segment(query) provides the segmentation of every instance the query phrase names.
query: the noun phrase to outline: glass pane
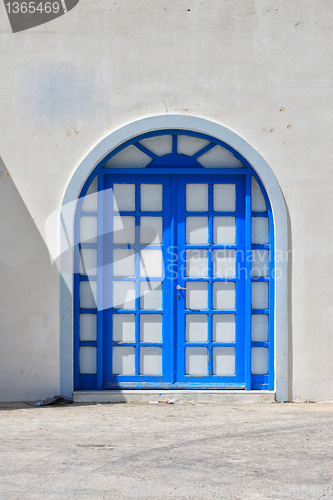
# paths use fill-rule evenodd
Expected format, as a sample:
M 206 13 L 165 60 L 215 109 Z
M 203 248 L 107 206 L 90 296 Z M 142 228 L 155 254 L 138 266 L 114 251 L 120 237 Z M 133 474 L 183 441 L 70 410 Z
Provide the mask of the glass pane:
M 122 211 L 135 211 L 135 184 L 114 184 L 113 189 L 113 210 L 117 212 Z
M 80 242 L 83 243 L 88 243 L 92 244 L 97 243 L 97 217 L 81 217 L 80 222 Z
M 235 283 L 231 282 L 232 283 L 216 282 L 213 285 L 213 309 L 226 310 L 231 310 L 235 309 Z
M 139 143 L 146 148 L 158 156 L 163 156 L 167 154 L 172 154 L 172 135 L 161 135 L 163 136 L 158 136 L 141 140 Z
M 251 350 L 251 371 L 252 375 L 259 375 L 268 374 L 268 348 L 264 347 L 252 347 Z
M 97 337 L 97 318 L 96 314 L 80 314 L 79 322 L 80 334 L 80 340 L 83 341 L 95 341 Z
M 135 276 L 135 250 L 129 249 L 119 249 L 113 249 L 113 275 L 117 277 L 131 277 Z
M 257 182 L 253 176 L 252 177 L 252 211 L 255 212 L 266 212 L 267 210 L 266 203 L 264 197 L 260 188 Z
M 140 282 L 140 308 L 147 310 L 147 309 L 154 310 L 162 310 L 162 282 Z
M 235 315 L 231 314 L 226 314 L 224 315 L 213 315 L 213 341 L 223 343 L 235 342 Z
M 197 160 L 203 167 L 208 168 L 244 168 L 244 166 L 234 155 L 224 148 L 218 145 L 213 148 L 203 155 L 198 158 Z
M 140 255 L 140 276 L 148 278 L 157 277 L 161 278 L 163 274 L 163 255 L 162 250 L 141 250 Z
M 208 212 L 208 184 L 186 184 L 186 212 Z
M 191 136 L 183 135 L 177 135 L 177 153 L 182 154 L 188 156 L 192 156 L 207 146 L 211 142 L 204 139 Z
M 252 329 L 251 338 L 253 342 L 267 342 L 268 340 L 268 334 L 269 316 L 267 315 L 262 315 L 258 314 L 256 315 L 252 315 L 251 319 Z
M 137 148 L 133 145 L 130 145 L 118 153 L 105 164 L 103 168 L 143 168 L 149 164 L 152 160 L 152 158 Z
M 255 249 L 256 250 L 252 250 L 252 269 L 251 276 L 254 277 L 268 277 L 269 275 L 269 251 L 267 250 Z
M 190 277 L 208 277 L 208 250 L 189 249 L 191 250 L 186 250 L 186 275 Z
M 190 314 L 192 315 L 186 315 L 186 342 L 208 342 L 208 315 L 196 315 Z
M 135 347 L 126 347 L 118 346 L 113 348 L 113 358 L 112 373 L 116 375 L 135 375 Z
M 158 314 L 151 315 L 149 314 L 140 314 L 140 338 L 141 342 L 162 343 L 162 315 Z
M 235 217 L 213 217 L 214 223 L 213 225 L 214 229 L 214 238 L 213 240 L 214 244 L 228 245 L 229 244 L 235 244 L 236 230 L 236 221 Z
M 80 273 L 81 275 L 90 276 L 96 276 L 97 274 L 97 249 L 81 249 L 80 252 Z
M 83 212 L 97 212 L 98 198 L 98 176 L 96 176 L 92 182 L 84 198 L 82 209 Z
M 253 282 L 252 285 L 252 309 L 268 309 L 268 283 L 266 282 Z
M 186 244 L 208 244 L 208 217 L 186 217 Z
M 220 376 L 235 376 L 235 347 L 213 347 L 213 374 Z
M 113 284 L 113 307 L 117 309 L 135 309 L 135 282 L 129 281 L 114 281 Z
M 135 244 L 135 216 L 113 216 L 113 244 Z
M 97 300 L 97 281 L 81 281 L 79 286 L 80 292 L 80 308 L 85 309 L 94 309 L 96 308 Z
M 214 184 L 213 190 L 214 196 L 214 211 L 219 212 L 217 211 L 224 212 L 234 212 L 236 208 L 236 188 L 235 184 Z
M 269 233 L 268 218 L 266 217 L 252 217 L 252 243 L 255 244 L 268 244 L 269 242 Z
M 163 186 L 160 184 L 141 184 L 140 189 L 141 187 L 141 211 L 161 212 L 163 209 L 163 204 L 162 200 L 163 192 Z
M 195 282 L 191 283 L 186 283 L 186 308 L 192 310 L 199 310 L 208 308 L 208 284 L 200 282 Z
M 135 342 L 135 314 L 113 314 L 113 342 Z
M 155 245 L 162 244 L 162 231 L 163 233 L 162 225 L 163 217 L 140 217 L 140 243 L 149 245 L 153 244 Z
M 79 364 L 80 374 L 95 374 L 97 371 L 96 366 L 97 368 L 96 356 L 97 354 L 96 347 L 89 346 L 85 347 L 80 347 L 79 350 Z
M 186 347 L 186 374 L 194 376 L 208 376 L 208 370 L 207 347 Z
M 214 276 L 222 278 L 231 278 L 235 276 L 235 271 L 236 263 L 235 250 L 229 249 L 219 249 L 213 251 L 213 268 Z
M 140 375 L 149 375 L 162 376 L 162 347 L 140 347 Z

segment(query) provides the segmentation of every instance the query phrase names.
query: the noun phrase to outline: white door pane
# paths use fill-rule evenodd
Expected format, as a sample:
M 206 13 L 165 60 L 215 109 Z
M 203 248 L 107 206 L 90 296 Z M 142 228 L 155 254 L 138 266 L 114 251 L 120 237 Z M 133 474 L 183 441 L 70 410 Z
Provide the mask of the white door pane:
M 213 347 L 213 374 L 220 376 L 235 376 L 235 347 Z
M 208 342 L 208 315 L 201 315 L 188 314 L 186 317 L 186 342 Z
M 140 347 L 140 375 L 149 375 L 162 376 L 162 347 Z
M 97 243 L 97 217 L 81 217 L 80 222 L 80 242 L 83 243 L 88 243 L 92 244 Z
M 135 309 L 135 282 L 129 281 L 114 281 L 113 284 L 113 307 L 117 309 Z
M 252 315 L 251 318 L 251 338 L 253 342 L 267 342 L 268 340 L 268 334 L 269 316 L 267 315 L 262 315 L 258 314 L 256 315 Z
M 264 347 L 252 347 L 251 350 L 251 371 L 252 375 L 259 375 L 268 374 L 268 348 Z
M 135 250 L 129 249 L 119 249 L 113 249 L 113 275 L 117 277 L 131 277 L 135 276 Z
M 186 184 L 186 212 L 208 212 L 208 184 Z
M 252 177 L 252 211 L 255 212 L 266 212 L 267 210 L 266 203 L 264 197 L 260 188 L 257 182 L 253 176 Z
M 135 375 L 135 347 L 126 347 L 118 346 L 113 348 L 113 358 L 112 373 L 116 375 Z
M 177 143 L 177 153 L 182 154 L 188 156 L 192 156 L 207 146 L 211 142 L 204 139 L 191 136 L 183 135 L 178 135 L 177 138 L 178 142 Z
M 251 273 L 252 277 L 268 277 L 269 275 L 269 252 L 268 250 L 258 249 L 254 249 L 256 250 L 252 250 L 252 271 Z
M 203 347 L 186 347 L 186 374 L 194 376 L 208 376 L 207 348 Z
M 135 184 L 114 184 L 113 189 L 113 209 L 115 212 L 126 211 L 135 211 Z
M 163 186 L 160 184 L 141 184 L 140 188 L 141 192 L 141 211 L 161 212 L 163 209 Z
M 214 184 L 213 189 L 213 206 L 215 212 L 234 212 L 236 208 L 236 188 L 235 184 Z
M 226 277 L 231 278 L 235 276 L 235 272 L 236 264 L 235 250 L 231 249 L 219 249 L 213 251 L 213 270 L 214 276 L 222 278 Z
M 194 282 L 192 283 L 186 283 L 186 308 L 192 310 L 199 310 L 208 308 L 208 283 Z
M 197 217 L 186 217 L 186 244 L 208 244 L 208 217 Z
M 244 166 L 234 155 L 224 148 L 218 145 L 213 148 L 203 155 L 198 158 L 197 160 L 203 167 L 208 168 L 244 168 Z
M 232 283 L 216 282 L 213 285 L 213 309 L 224 310 L 231 310 L 235 309 L 235 283 L 231 282 Z
M 83 341 L 95 341 L 97 337 L 97 318 L 96 314 L 80 314 L 79 322 L 80 332 L 80 340 Z
M 135 342 L 135 314 L 113 314 L 113 342 Z
M 236 221 L 235 217 L 214 217 L 213 219 L 214 236 L 213 240 L 214 244 L 228 245 L 229 244 L 235 244 L 236 232 Z
M 139 141 L 140 144 L 158 156 L 163 156 L 172 153 L 172 135 L 161 135 L 163 136 L 158 136 L 145 139 Z
M 133 145 L 130 145 L 118 153 L 105 164 L 103 168 L 143 168 L 149 164 L 152 160 L 152 158 L 137 148 Z
M 252 217 L 252 243 L 255 244 L 268 244 L 269 242 L 269 233 L 268 218 L 266 217 Z
M 141 342 L 145 342 L 160 343 L 162 342 L 162 315 L 158 314 L 151 315 L 149 314 L 140 314 L 140 338 Z
M 80 347 L 79 350 L 79 366 L 80 374 L 95 374 L 97 371 L 97 363 L 96 356 L 97 352 L 96 347 L 89 346 L 86 347 Z
M 162 282 L 140 282 L 140 308 L 147 310 L 162 310 Z
M 96 276 L 97 274 L 97 249 L 81 249 L 80 252 L 80 273 L 81 275 L 90 276 Z
M 95 281 L 81 281 L 80 284 L 80 308 L 85 309 L 94 309 L 96 308 L 97 300 L 97 282 Z
M 163 232 L 162 223 L 164 218 L 160 217 L 140 217 L 140 244 L 152 245 L 151 244 L 157 245 L 162 244 Z
M 162 250 L 140 250 L 140 276 L 143 277 L 150 278 L 154 277 L 158 277 L 162 278 L 163 272 L 163 255 Z
M 98 198 L 98 176 L 96 176 L 92 182 L 84 198 L 82 209 L 83 212 L 97 212 Z
M 213 341 L 223 343 L 235 342 L 235 315 L 231 314 L 225 314 L 223 315 L 213 315 Z
M 268 309 L 268 283 L 266 282 L 253 282 L 252 285 L 252 308 L 255 309 Z
M 189 249 L 191 250 L 186 250 L 186 275 L 190 277 L 208 277 L 208 250 Z
M 113 244 L 135 244 L 135 216 L 113 216 Z

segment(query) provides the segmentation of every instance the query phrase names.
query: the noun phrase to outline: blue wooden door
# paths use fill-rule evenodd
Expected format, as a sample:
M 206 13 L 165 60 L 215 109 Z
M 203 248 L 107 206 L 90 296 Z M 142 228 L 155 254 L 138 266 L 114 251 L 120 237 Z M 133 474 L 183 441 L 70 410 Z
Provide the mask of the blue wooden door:
M 131 175 L 104 175 L 103 318 L 104 387 L 163 388 L 241 388 L 245 387 L 245 228 L 245 175 L 179 175 L 137 174 Z

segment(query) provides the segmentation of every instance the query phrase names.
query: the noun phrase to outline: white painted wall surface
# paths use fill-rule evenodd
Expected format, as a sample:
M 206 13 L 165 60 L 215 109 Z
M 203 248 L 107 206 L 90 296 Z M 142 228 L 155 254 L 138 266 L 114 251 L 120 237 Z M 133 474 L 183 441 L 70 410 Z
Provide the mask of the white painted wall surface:
M 4 164 L 0 181 L 1 210 L 0 227 L 1 305 L 0 400 L 34 399 L 54 395 L 59 389 L 59 276 L 55 265 L 52 269 L 44 242 L 46 217 L 59 208 L 68 182 L 80 162 L 99 141 L 118 128 L 140 118 L 167 113 L 175 113 L 201 117 L 220 123 L 239 134 L 265 158 L 280 184 L 290 214 L 290 236 L 294 254 L 290 282 L 291 396 L 294 400 L 333 401 L 333 316 L 332 257 L 333 253 L 332 204 L 333 179 L 331 174 L 332 142 L 332 6 L 329 0 L 282 0 L 275 4 L 264 0 L 231 2 L 225 0 L 195 1 L 140 0 L 130 1 L 80 0 L 79 4 L 67 14 L 47 24 L 15 34 L 11 32 L 4 5 L 0 5 L 1 74 L 0 111 L 1 117 L 0 154 Z

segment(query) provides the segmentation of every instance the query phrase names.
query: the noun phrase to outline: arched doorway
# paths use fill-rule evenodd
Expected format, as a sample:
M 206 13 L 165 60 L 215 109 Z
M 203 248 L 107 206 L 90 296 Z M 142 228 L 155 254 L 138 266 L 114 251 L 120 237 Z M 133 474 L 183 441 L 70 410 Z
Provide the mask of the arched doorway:
M 274 368 L 276 359 L 275 338 L 276 326 L 275 233 L 276 219 L 262 181 L 248 159 L 229 143 L 212 135 L 187 128 L 157 128 L 133 135 L 109 152 L 93 169 L 82 188 L 76 209 L 74 288 L 74 390 L 90 390 L 114 388 L 219 388 L 274 390 L 276 386 Z

